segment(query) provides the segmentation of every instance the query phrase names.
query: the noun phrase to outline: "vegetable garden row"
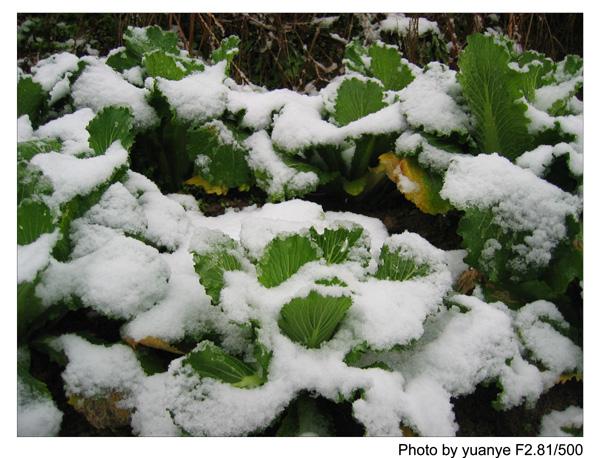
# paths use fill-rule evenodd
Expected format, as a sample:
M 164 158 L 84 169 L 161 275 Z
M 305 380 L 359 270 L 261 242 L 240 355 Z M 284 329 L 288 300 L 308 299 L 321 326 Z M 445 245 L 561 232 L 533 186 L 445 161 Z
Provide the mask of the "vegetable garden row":
M 67 403 L 98 429 L 128 427 L 136 435 L 333 435 L 354 432 L 370 435 L 452 435 L 460 433 L 452 402 L 486 384 L 499 387 L 493 408 L 504 410 L 525 404 L 530 407 L 555 384 L 582 378 L 583 136 L 583 59 L 571 54 L 558 63 L 535 51 L 523 51 L 502 33 L 471 34 L 454 70 L 435 60 L 421 68 L 405 59 L 397 46 L 358 37 L 346 45 L 345 72 L 319 91 L 303 93 L 236 83 L 230 76 L 240 39 L 228 36 L 208 59 L 193 57 L 179 47 L 177 34 L 154 27 L 127 29 L 123 46 L 102 57 L 57 53 L 18 75 L 18 435 L 59 435 L 63 416 L 45 381 L 31 375 L 31 354 L 42 354 L 62 371 L 51 382 L 62 387 Z M 311 198 L 317 192 L 342 200 L 367 202 L 391 184 L 424 215 L 458 214 L 462 249 L 443 251 L 413 232 L 390 234 L 381 220 L 352 212 L 326 211 Z M 201 211 L 196 196 L 256 192 L 263 194 L 268 202 L 210 217 Z M 583 410 L 575 406 L 540 419 L 538 434 L 580 434 Z M 68 323 L 76 311 L 84 318 L 75 331 Z M 422 33 L 439 42 L 438 29 L 429 27 Z M 344 408 L 349 426 L 340 426 L 339 412 Z M 195 195 L 181 193 L 195 186 Z

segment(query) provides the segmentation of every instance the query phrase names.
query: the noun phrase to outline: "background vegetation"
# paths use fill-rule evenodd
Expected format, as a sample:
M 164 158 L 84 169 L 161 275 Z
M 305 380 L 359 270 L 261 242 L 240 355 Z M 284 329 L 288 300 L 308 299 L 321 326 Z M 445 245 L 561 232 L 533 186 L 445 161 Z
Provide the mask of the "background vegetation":
M 240 53 L 234 63 L 234 76 L 239 83 L 251 82 L 271 89 L 280 88 L 302 90 L 311 84 L 319 89 L 341 72 L 345 42 L 362 31 L 368 37 L 369 19 L 383 19 L 385 14 L 332 13 L 240 14 L 187 13 L 153 14 L 119 13 L 115 14 L 18 14 L 18 56 L 20 65 L 26 70 L 39 60 L 60 49 L 82 55 L 91 47 L 104 55 L 111 49 L 122 45 L 122 35 L 127 26 L 157 25 L 177 31 L 186 49 L 194 56 L 208 57 L 224 37 L 236 33 L 241 39 Z M 406 15 L 413 18 L 424 17 L 437 22 L 446 42 L 451 42 L 452 46 L 447 54 L 433 56 L 418 37 L 416 26 L 401 40 L 401 46 L 406 58 L 416 64 L 423 65 L 435 57 L 444 59 L 452 68 L 456 68 L 458 54 L 465 44 L 468 34 L 482 31 L 489 27 L 499 27 L 525 49 L 536 49 L 556 61 L 568 54 L 583 54 L 583 14 L 512 13 L 494 14 L 416 14 Z M 383 38 L 389 43 L 398 44 L 398 37 L 384 34 Z M 322 18 L 338 17 L 333 23 Z

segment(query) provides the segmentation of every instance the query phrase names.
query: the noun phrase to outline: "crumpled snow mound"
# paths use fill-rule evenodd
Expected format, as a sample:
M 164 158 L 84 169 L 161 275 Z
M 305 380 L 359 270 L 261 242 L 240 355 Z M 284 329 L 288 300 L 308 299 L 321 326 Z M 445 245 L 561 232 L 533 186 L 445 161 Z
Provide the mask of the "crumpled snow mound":
M 325 212 L 316 204 L 299 200 L 226 212 L 223 216 L 207 217 L 164 196 L 149 182 L 131 171 L 124 179 L 108 188 L 101 200 L 74 224 L 74 258 L 66 263 L 51 261 L 36 292 L 48 305 L 75 295 L 87 306 L 105 315 L 128 319 L 121 334 L 135 342 L 154 337 L 175 346 L 186 337 L 197 338 L 211 329 L 224 336 L 223 347 L 242 356 L 250 342 L 242 329 L 249 322 L 259 323 L 256 339 L 272 353 L 266 384 L 246 390 L 209 377 L 201 377 L 177 358 L 166 373 L 146 376 L 130 347 L 93 345 L 76 336 L 63 335 L 56 344 L 66 353 L 68 361 L 63 377 L 68 392 L 90 397 L 115 390 L 124 396 L 122 404 L 131 410 L 133 431 L 143 435 L 175 435 L 182 431 L 196 435 L 244 435 L 266 428 L 302 390 L 334 400 L 346 399 L 352 402 L 354 416 L 371 435 L 400 435 L 403 424 L 425 435 L 454 435 L 458 429 L 452 410 L 451 397 L 468 394 L 484 381 L 499 380 L 503 388 L 502 401 L 507 407 L 538 398 L 562 372 L 581 369 L 581 350 L 541 318 L 546 317 L 565 323 L 557 309 L 549 302 L 533 303 L 514 313 L 501 304 L 487 304 L 473 297 L 451 295 L 453 276 L 448 263 L 449 254 L 435 248 L 418 235 L 407 233 L 389 236 L 380 221 L 348 213 Z M 259 282 L 253 262 L 261 257 L 271 242 L 282 235 L 337 227 L 345 221 L 363 226 L 368 247 L 356 260 L 330 265 L 321 260 L 308 262 L 281 284 L 268 289 Z M 332 296 L 349 295 L 354 302 L 333 338 L 314 350 L 289 340 L 276 323 L 282 306 L 295 297 L 305 297 L 312 289 Z M 194 268 L 193 252 L 207 250 L 223 237 L 237 241 L 240 258 L 247 258 L 242 269 L 226 272 L 217 308 L 212 304 Z M 427 274 L 402 281 L 374 277 L 382 247 L 429 266 Z M 367 345 L 355 363 L 348 364 L 344 358 L 357 347 Z M 171 247 L 164 254 L 133 237 L 149 241 Z M 316 280 L 341 279 L 341 284 L 316 284 Z M 538 370 L 531 359 L 544 363 L 546 370 Z M 523 393 L 523 385 L 538 388 Z M 561 349 L 548 354 L 546 348 Z M 149 224 L 153 214 L 157 224 Z M 372 364 L 382 362 L 387 369 Z

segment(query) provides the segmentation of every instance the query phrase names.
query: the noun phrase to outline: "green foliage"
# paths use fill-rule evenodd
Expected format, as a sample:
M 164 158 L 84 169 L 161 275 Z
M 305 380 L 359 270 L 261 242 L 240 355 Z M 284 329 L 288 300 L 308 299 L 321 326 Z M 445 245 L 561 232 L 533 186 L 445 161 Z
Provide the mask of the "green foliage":
M 196 273 L 199 275 L 201 284 L 203 285 L 208 295 L 211 297 L 214 304 L 219 303 L 220 293 L 224 285 L 224 281 L 223 276 L 226 271 L 240 270 L 242 266 L 234 251 L 234 241 L 217 245 L 214 249 L 201 254 L 194 254 L 194 264 Z
M 346 296 L 337 297 L 329 296 L 324 296 L 312 290 L 306 297 L 293 299 L 282 307 L 278 323 L 280 328 L 290 339 L 307 347 L 315 349 L 320 347 L 322 343 L 329 340 L 337 330 L 339 324 L 352 304 L 351 298 Z
M 376 135 L 366 134 L 354 140 L 355 146 L 355 150 L 347 176 L 353 180 L 364 177 L 369 171 L 369 167 L 375 165 L 377 156 L 390 151 L 393 149 L 396 138 L 395 134 L 383 135 Z
M 29 161 L 36 155 L 40 153 L 55 152 L 59 152 L 62 146 L 60 140 L 52 138 L 48 139 L 39 139 L 22 142 L 17 143 L 17 161 Z
M 368 68 L 367 61 L 365 58 L 369 50 L 361 44 L 360 40 L 354 39 L 346 45 L 343 62 L 347 70 L 353 71 L 367 76 Z
M 48 207 L 43 203 L 29 199 L 25 199 L 17 208 L 17 243 L 22 246 L 27 245 L 37 240 L 43 234 L 52 232 L 55 228 L 54 223 L 54 216 Z
M 253 182 L 252 174 L 246 160 L 247 152 L 234 138 L 232 133 L 222 122 L 212 122 L 199 127 L 193 127 L 188 132 L 188 141 L 186 148 L 189 158 L 195 162 L 195 175 L 199 176 L 212 185 L 226 188 L 249 187 Z
M 156 50 L 160 50 L 168 53 L 179 54 L 179 50 L 177 46 L 178 40 L 176 33 L 167 31 L 163 31 L 159 26 L 151 26 L 142 29 L 129 27 L 125 32 L 123 36 L 123 40 L 128 51 L 131 56 L 136 58 L 139 63 L 145 54 Z
M 107 181 L 99 186 L 87 195 L 78 195 L 69 201 L 60 206 L 60 218 L 58 222 L 58 227 L 60 231 L 60 237 L 54 248 L 52 255 L 58 260 L 63 262 L 67 260 L 72 250 L 70 234 L 71 225 L 74 220 L 80 217 L 99 201 L 106 190 L 114 183 L 122 178 L 127 173 L 127 167 L 118 168 Z
M 35 197 L 36 199 L 43 195 L 47 195 L 52 193 L 53 189 L 52 185 L 49 180 L 42 174 L 40 170 L 29 166 L 26 162 L 20 160 L 17 164 L 17 203 L 19 204 L 26 199 Z
M 19 341 L 24 341 L 27 336 L 31 326 L 46 310 L 41 301 L 35 294 L 35 289 L 38 283 L 38 278 L 31 282 L 22 282 L 17 285 L 17 336 Z
M 347 70 L 353 71 L 368 77 L 373 77 L 378 79 L 382 84 L 385 90 L 400 91 L 414 80 L 414 76 L 407 64 L 401 61 L 401 54 L 396 46 L 389 45 L 379 41 L 368 47 L 364 47 L 358 40 L 354 40 L 346 46 L 343 62 Z
M 321 408 L 315 399 L 303 393 L 286 409 L 286 413 L 275 435 L 281 437 L 318 436 L 330 436 L 334 435 L 334 427 L 333 420 L 329 412 Z
M 281 235 L 277 237 L 268 244 L 258 262 L 257 268 L 258 274 L 258 279 L 261 284 L 269 288 L 277 286 L 285 281 L 300 269 L 304 264 L 318 259 L 318 252 L 316 247 L 312 241 L 307 237 L 299 234 Z
M 405 63 L 401 62 L 401 56 L 397 48 L 379 42 L 372 45 L 368 51 L 371 61 L 370 70 L 372 75 L 383 83 L 385 89 L 397 91 L 402 89 L 415 79 L 410 69 Z
M 28 115 L 32 125 L 36 126 L 40 124 L 43 114 L 47 107 L 46 94 L 41 85 L 33 81 L 32 77 L 28 76 L 18 79 L 17 90 L 17 116 Z
M 89 123 L 86 128 L 90 135 L 88 140 L 90 146 L 94 151 L 96 155 L 104 154 L 114 141 L 120 140 L 121 144 L 126 150 L 130 149 L 134 141 L 133 122 L 133 116 L 130 109 L 125 107 L 118 107 L 110 106 L 102 109 Z
M 545 85 L 555 82 L 554 73 L 556 69 L 556 65 L 553 61 L 542 54 L 531 50 L 529 50 L 516 56 L 516 63 L 520 66 L 521 70 L 517 76 L 519 86 L 527 100 L 531 102 L 535 99 L 535 90 Z
M 402 253 L 401 249 L 393 250 L 387 245 L 384 245 L 379 256 L 378 269 L 375 275 L 376 278 L 381 279 L 399 281 L 409 280 L 426 275 L 430 273 L 430 269 L 427 264 L 417 263 L 416 260 Z
M 458 231 L 468 252 L 465 262 L 484 273 L 489 280 L 493 282 L 501 281 L 508 276 L 508 262 L 511 256 L 506 248 L 521 241 L 522 236 L 514 233 L 506 233 L 495 223 L 493 209 L 487 209 L 469 208 L 461 219 L 459 224 Z M 502 249 L 494 250 L 493 255 L 482 258 L 482 253 L 486 247 L 486 243 L 489 244 L 488 240 L 496 240 Z M 491 246 L 487 247 L 489 251 Z
M 351 78 L 343 81 L 338 89 L 333 117 L 341 127 L 370 114 L 376 112 L 385 107 L 383 100 L 383 91 L 380 85 L 373 81 L 363 81 L 356 78 Z
M 353 224 L 350 228 L 342 227 L 335 229 L 331 229 L 325 228 L 323 233 L 319 234 L 314 228 L 310 229 L 311 238 L 319 247 L 323 251 L 323 256 L 328 264 L 338 264 L 346 261 L 350 252 L 363 233 L 363 227 Z
M 21 390 L 19 390 L 19 395 L 23 397 L 19 402 L 23 402 L 34 401 L 41 398 L 44 399 L 48 399 L 52 400 L 52 396 L 46 384 L 31 375 L 29 368 L 29 364 L 25 361 L 20 361 L 17 365 L 17 376 L 21 386 Z
M 581 73 L 583 69 L 583 58 L 577 55 L 569 54 L 563 60 L 559 65 L 560 65 L 565 73 L 572 76 L 575 76 Z
M 144 67 L 147 74 L 152 77 L 160 77 L 172 80 L 179 80 L 191 73 L 195 71 L 200 71 L 204 70 L 204 66 L 200 63 L 196 61 L 183 59 L 173 55 L 168 54 L 161 50 L 156 50 L 144 55 L 143 62 Z
M 510 261 L 514 259 L 513 247 L 521 245 L 530 234 L 523 231 L 511 231 L 504 228 L 494 217 L 493 209 L 469 208 L 460 220 L 458 230 L 468 254 L 465 258 L 465 262 L 483 274 L 488 282 L 485 288 L 486 297 L 490 300 L 502 300 L 509 305 L 518 307 L 529 301 L 538 299 L 555 300 L 566 291 L 570 283 L 576 279 L 583 280 L 583 240 L 581 223 L 568 219 L 568 236 L 553 250 L 551 259 L 546 268 L 538 268 L 516 269 Z
M 458 81 L 462 87 L 464 96 L 474 117 L 475 123 L 474 136 L 481 151 L 487 153 L 497 152 L 513 160 L 531 146 L 531 140 L 527 128 L 529 121 L 525 115 L 526 105 L 518 100 L 523 96 L 519 87 L 520 80 L 518 73 L 508 67 L 510 56 L 503 46 L 495 43 L 493 38 L 477 34 L 468 36 L 468 45 L 459 58 L 459 68 Z
M 258 386 L 265 382 L 256 372 L 252 367 L 240 360 L 226 353 L 226 352 L 209 341 L 203 341 L 192 351 L 184 358 L 183 365 L 189 365 L 199 376 L 213 378 L 232 385 L 238 388 L 253 388 Z
M 226 61 L 226 74 L 229 74 L 231 64 L 235 56 L 239 53 L 239 49 L 240 41 L 239 37 L 235 35 L 232 35 L 227 37 L 222 40 L 220 46 L 212 52 L 211 57 L 212 62 L 215 63 L 222 61 Z
M 118 72 L 122 72 L 131 68 L 139 64 L 138 59 L 128 50 L 127 49 L 114 53 L 107 57 L 106 64 L 108 65 Z

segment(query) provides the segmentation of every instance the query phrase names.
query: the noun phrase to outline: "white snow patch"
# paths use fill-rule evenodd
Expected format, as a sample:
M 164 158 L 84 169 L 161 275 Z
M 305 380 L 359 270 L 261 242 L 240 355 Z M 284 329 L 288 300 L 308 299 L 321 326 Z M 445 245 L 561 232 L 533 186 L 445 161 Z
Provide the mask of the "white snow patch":
M 67 72 L 72 72 L 77 71 L 79 59 L 76 55 L 66 52 L 55 54 L 45 59 L 39 61 L 31 70 L 34 81 L 41 85 L 45 92 L 50 92 L 55 85 L 60 81 Z
M 474 157 L 455 157 L 448 169 L 440 195 L 459 209 L 464 210 L 470 207 L 493 210 L 494 223 L 499 225 L 504 231 L 520 231 L 530 233 L 525 238 L 523 243 L 513 247 L 515 251 L 514 267 L 522 270 L 532 267 L 542 267 L 548 264 L 554 247 L 567 236 L 566 219 L 570 216 L 577 218 L 582 205 L 580 197 L 570 194 L 534 175 L 531 171 L 520 168 L 504 158 L 494 153 L 489 155 L 484 154 Z
M 27 141 L 31 139 L 33 135 L 33 130 L 30 119 L 29 120 L 29 115 L 26 114 L 21 116 L 17 120 L 17 142 L 22 142 Z
M 467 135 L 469 126 L 469 120 L 463 109 L 458 106 L 453 96 L 461 92 L 456 77 L 456 72 L 439 63 L 434 63 L 429 65 L 423 73 L 419 75 L 406 87 L 398 93 L 401 103 L 401 107 L 409 124 L 415 128 L 423 128 L 426 132 L 439 134 L 448 136 L 454 132 Z
M 17 381 L 17 435 L 20 437 L 43 436 L 57 436 L 60 430 L 63 414 L 56 406 L 52 399 L 46 397 L 35 391 L 30 387 L 19 377 Z
M 290 192 L 299 192 L 316 189 L 319 182 L 317 174 L 313 172 L 302 172 L 286 165 L 274 150 L 270 138 L 266 132 L 263 130 L 254 134 L 246 139 L 245 144 L 249 151 L 248 158 L 248 165 L 252 170 L 261 172 L 267 176 L 265 179 L 257 177 L 261 186 L 271 196 L 285 196 L 286 189 Z
M 36 241 L 24 246 L 17 245 L 17 283 L 30 282 L 34 280 L 38 272 L 45 268 L 51 260 L 51 252 L 59 237 L 59 233 L 57 229 L 54 232 L 41 235 Z
M 86 398 L 106 395 L 112 392 L 117 392 L 126 396 L 136 389 L 144 377 L 144 372 L 132 349 L 126 345 L 116 344 L 110 346 L 96 345 L 74 334 L 67 334 L 57 338 L 56 345 L 64 351 L 68 359 L 68 363 L 62 375 L 67 395 L 74 395 Z
M 285 105 L 289 103 L 293 103 L 304 104 L 317 110 L 320 111 L 322 106 L 322 101 L 321 97 L 304 95 L 287 89 L 278 89 L 276 90 L 262 92 L 240 91 L 232 91 L 228 92 L 227 109 L 233 113 L 244 111 L 244 115 L 242 119 L 242 125 L 257 130 L 266 129 L 271 125 L 273 113 L 279 110 Z
M 437 23 L 422 17 L 416 18 L 407 17 L 403 14 L 389 13 L 385 19 L 378 23 L 378 29 L 384 32 L 395 33 L 401 36 L 405 36 L 408 34 L 411 27 L 411 20 L 415 22 L 416 27 L 415 30 L 419 37 L 429 33 L 441 36 Z
M 553 411 L 543 417 L 541 423 L 539 436 L 554 437 L 567 437 L 572 435 L 563 430 L 569 428 L 583 428 L 583 408 L 576 406 L 571 406 L 562 411 Z
M 40 283 L 36 289 L 36 293 L 46 306 L 63 299 L 67 299 L 73 295 L 79 297 L 84 305 L 91 307 L 109 316 L 128 318 L 150 308 L 167 295 L 167 282 L 170 272 L 169 267 L 159 254 L 157 250 L 134 239 L 116 235 L 95 251 L 67 263 L 52 262 L 44 273 Z
M 30 163 L 40 168 L 44 175 L 48 177 L 53 185 L 54 191 L 52 195 L 44 198 L 49 207 L 56 207 L 78 195 L 86 195 L 102 184 L 107 182 L 117 169 L 126 165 L 128 161 L 128 153 L 121 145 L 120 141 L 116 140 L 107 150 L 104 155 L 80 159 L 76 157 L 54 152 L 38 154 L 31 159 Z
M 166 97 L 170 105 L 175 111 L 178 117 L 184 120 L 201 122 L 221 116 L 226 107 L 228 89 L 223 83 L 225 76 L 225 61 L 221 61 L 213 66 L 206 67 L 204 71 L 199 73 L 193 73 L 178 81 L 167 80 L 160 77 L 156 79 L 158 88 Z
M 47 123 L 37 129 L 35 136 L 39 138 L 59 138 L 62 142 L 61 153 L 74 156 L 89 152 L 91 150 L 88 143 L 89 137 L 89 133 L 86 128 L 89 123 L 95 116 L 94 112 L 88 108 L 82 108 L 73 113 L 67 114 L 57 119 Z
M 76 108 L 88 107 L 97 112 L 106 107 L 113 105 L 130 107 L 134 116 L 134 125 L 139 128 L 147 128 L 158 122 L 158 117 L 155 111 L 147 102 L 148 90 L 144 88 L 139 88 L 126 81 L 121 74 L 115 71 L 109 66 L 92 57 L 82 58 L 88 65 L 72 86 L 72 97 Z

